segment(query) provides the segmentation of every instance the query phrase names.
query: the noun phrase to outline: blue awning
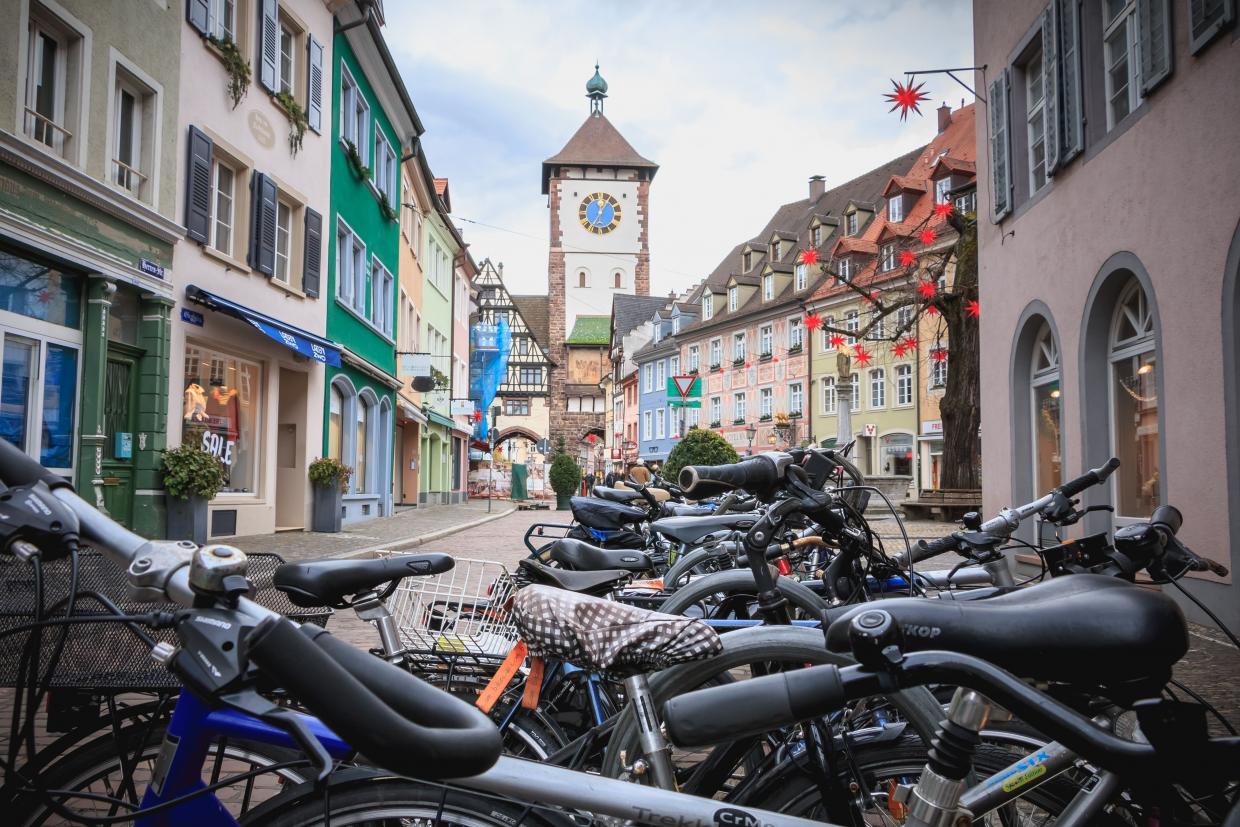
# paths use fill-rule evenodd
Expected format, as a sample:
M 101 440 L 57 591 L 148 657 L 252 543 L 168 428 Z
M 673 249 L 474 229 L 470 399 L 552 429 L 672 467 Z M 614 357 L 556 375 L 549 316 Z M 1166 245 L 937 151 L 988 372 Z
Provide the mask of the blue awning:
M 334 367 L 339 367 L 341 363 L 340 347 L 331 341 L 192 285 L 186 287 L 187 300 L 208 308 L 234 317 L 251 325 L 273 340 L 307 357 Z

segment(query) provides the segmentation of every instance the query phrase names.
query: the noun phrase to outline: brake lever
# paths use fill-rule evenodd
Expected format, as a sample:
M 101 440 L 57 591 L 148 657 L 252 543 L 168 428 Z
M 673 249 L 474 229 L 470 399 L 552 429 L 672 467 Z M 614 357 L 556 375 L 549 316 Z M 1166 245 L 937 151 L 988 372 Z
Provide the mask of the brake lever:
M 277 705 L 249 688 L 237 692 L 219 696 L 220 702 L 233 709 L 247 714 L 288 734 L 307 756 L 316 773 L 315 782 L 321 784 L 330 776 L 335 763 L 324 746 L 306 725 L 301 715 L 289 709 Z

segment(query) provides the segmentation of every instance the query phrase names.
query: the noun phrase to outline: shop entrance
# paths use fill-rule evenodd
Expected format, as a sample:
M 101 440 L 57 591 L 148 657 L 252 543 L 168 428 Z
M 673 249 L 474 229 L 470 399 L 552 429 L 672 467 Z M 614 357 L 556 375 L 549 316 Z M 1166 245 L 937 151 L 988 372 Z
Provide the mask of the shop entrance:
M 276 460 L 276 531 L 300 530 L 304 528 L 308 493 L 308 469 L 305 462 L 306 450 L 306 437 L 304 424 L 306 417 L 308 378 L 304 372 L 280 368 L 279 373 Z
M 101 470 L 103 501 L 113 519 L 128 527 L 132 525 L 134 457 L 136 437 L 137 386 L 139 352 L 118 343 L 109 343 L 103 397 L 104 440 Z

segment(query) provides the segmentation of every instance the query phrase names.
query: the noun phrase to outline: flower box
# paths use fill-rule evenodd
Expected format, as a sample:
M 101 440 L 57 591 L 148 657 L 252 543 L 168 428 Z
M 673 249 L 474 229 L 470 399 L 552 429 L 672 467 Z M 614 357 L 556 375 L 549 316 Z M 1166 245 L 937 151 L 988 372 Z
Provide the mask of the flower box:
M 764 414 L 759 417 L 759 422 L 769 422 L 773 420 L 773 416 L 769 414 Z

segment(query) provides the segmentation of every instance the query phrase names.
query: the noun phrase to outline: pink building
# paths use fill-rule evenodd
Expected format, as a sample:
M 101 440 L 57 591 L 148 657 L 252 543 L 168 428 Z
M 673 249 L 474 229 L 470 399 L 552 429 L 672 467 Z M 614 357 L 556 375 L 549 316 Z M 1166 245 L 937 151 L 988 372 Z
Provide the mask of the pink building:
M 1237 361 L 1240 256 L 1240 154 L 1235 151 L 1240 125 L 1240 46 L 1233 31 L 1234 4 L 1016 0 L 974 4 L 975 64 L 989 68 L 979 75 L 978 157 L 984 508 L 989 515 L 1005 504 L 1025 502 L 1115 454 L 1123 463 L 1110 482 L 1085 494 L 1085 504 L 1110 504 L 1116 511 L 1092 513 L 1078 532 L 1099 532 L 1145 518 L 1162 503 L 1183 511 L 1182 539 L 1199 553 L 1235 570 L 1240 563 L 1240 365 Z M 1233 626 L 1240 621 L 1240 600 L 1227 578 L 1189 577 L 1186 586 Z

